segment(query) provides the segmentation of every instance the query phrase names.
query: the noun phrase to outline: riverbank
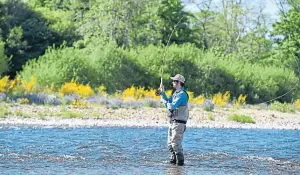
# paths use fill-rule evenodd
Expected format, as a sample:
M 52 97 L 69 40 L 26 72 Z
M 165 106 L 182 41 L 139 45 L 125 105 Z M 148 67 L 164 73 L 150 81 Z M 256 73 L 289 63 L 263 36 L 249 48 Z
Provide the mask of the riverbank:
M 162 108 L 152 108 L 148 107 L 134 108 L 109 108 L 99 105 L 95 105 L 83 108 L 76 108 L 69 106 L 53 106 L 31 105 L 9 104 L 5 104 L 5 116 L 0 117 L 0 124 L 5 125 L 34 125 L 50 127 L 80 127 L 103 126 L 107 127 L 111 126 L 148 127 L 165 127 L 169 124 L 166 115 L 166 109 Z M 201 108 L 194 108 L 190 110 L 190 115 L 187 126 L 198 128 L 202 127 L 213 128 L 226 128 L 279 129 L 287 129 L 300 130 L 300 113 L 284 113 L 276 111 L 257 109 L 249 109 L 217 108 L 210 112 L 206 111 Z M 234 114 L 241 114 L 251 116 L 256 123 L 255 124 L 234 122 L 227 119 Z

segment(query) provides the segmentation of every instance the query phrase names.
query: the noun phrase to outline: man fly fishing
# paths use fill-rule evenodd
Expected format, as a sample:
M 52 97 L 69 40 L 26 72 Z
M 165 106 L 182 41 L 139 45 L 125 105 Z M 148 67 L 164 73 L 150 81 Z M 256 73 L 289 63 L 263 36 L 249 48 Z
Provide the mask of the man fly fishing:
M 169 98 L 167 97 L 164 88 L 164 86 L 161 82 L 160 89 L 160 94 L 162 98 L 165 105 L 168 109 L 169 126 L 168 133 L 168 148 L 171 153 L 170 163 L 180 166 L 184 165 L 184 158 L 182 145 L 183 135 L 186 129 L 186 123 L 188 119 L 189 114 L 188 107 L 188 95 L 184 87 L 185 78 L 182 75 L 178 74 L 175 77 L 171 77 L 174 90 L 172 96 Z
M 188 95 L 184 87 L 185 79 L 182 75 L 178 74 L 173 77 L 171 77 L 174 90 L 172 96 L 168 99 L 164 90 L 163 79 L 164 69 L 166 53 L 168 47 L 170 43 L 171 38 L 176 28 L 180 23 L 184 16 L 182 16 L 173 29 L 170 35 L 166 46 L 164 51 L 163 60 L 162 58 L 160 89 L 155 92 L 156 95 L 161 96 L 165 104 L 168 109 L 169 127 L 168 132 L 168 147 L 171 154 L 170 163 L 179 165 L 180 166 L 184 165 L 184 158 L 182 146 L 183 135 L 186 129 L 186 123 L 188 119 L 189 114 L 188 107 Z M 191 9 L 198 7 L 196 5 Z

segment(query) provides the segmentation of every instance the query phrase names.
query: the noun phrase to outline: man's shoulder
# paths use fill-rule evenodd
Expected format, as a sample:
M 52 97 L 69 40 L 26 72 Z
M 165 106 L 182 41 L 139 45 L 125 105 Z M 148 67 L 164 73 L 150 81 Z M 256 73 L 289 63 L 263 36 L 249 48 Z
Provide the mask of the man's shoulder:
M 181 95 L 187 96 L 187 92 L 183 89 L 179 91 L 178 94 L 178 95 L 182 96 Z

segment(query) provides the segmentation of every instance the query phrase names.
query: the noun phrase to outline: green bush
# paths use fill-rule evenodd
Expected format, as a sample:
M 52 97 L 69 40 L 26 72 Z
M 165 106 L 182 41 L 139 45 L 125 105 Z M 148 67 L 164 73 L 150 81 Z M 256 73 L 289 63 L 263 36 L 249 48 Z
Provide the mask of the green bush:
M 210 94 L 220 92 L 220 90 L 233 90 L 237 87 L 233 77 L 227 74 L 222 70 L 217 67 L 213 64 L 202 64 L 199 60 L 211 59 L 208 54 L 197 48 L 191 44 L 175 45 L 175 44 L 168 47 L 166 53 L 164 69 L 164 73 L 163 77 L 165 86 L 170 89 L 172 85 L 170 80 L 170 76 L 173 76 L 178 73 L 184 75 L 187 80 L 185 84 L 188 90 L 193 92 L 197 95 L 202 94 Z M 156 46 L 150 46 L 136 49 L 136 55 L 135 59 L 143 66 L 146 71 L 146 73 L 154 75 L 150 85 L 154 87 L 158 86 L 160 81 L 162 60 L 164 53 L 164 47 Z
M 277 97 L 287 92 L 294 87 L 296 87 L 298 82 L 297 78 L 292 70 L 290 70 L 276 66 L 264 66 L 257 64 L 253 64 L 235 57 L 227 58 L 219 58 L 209 53 L 208 52 L 207 58 L 199 61 L 198 65 L 202 64 L 207 65 L 215 66 L 224 71 L 225 75 L 233 77 L 236 85 L 236 89 L 227 89 L 231 91 L 231 95 L 236 97 L 240 94 L 247 94 L 247 103 L 260 103 Z M 282 101 L 292 101 L 293 96 L 297 95 L 295 90 L 294 92 L 287 95 L 280 99 Z M 218 81 L 215 78 L 214 81 Z M 224 82 L 225 84 L 229 82 Z
M 287 113 L 295 113 L 295 106 L 292 104 L 285 103 L 281 103 L 277 101 L 274 102 L 270 105 L 270 109 L 273 110 L 274 110 Z
M 62 117 L 66 119 L 73 118 L 83 118 L 83 114 L 78 112 L 68 111 L 66 111 L 62 113 Z
M 65 82 L 73 80 L 84 84 L 89 83 L 92 87 L 97 88 L 100 84 L 104 84 L 108 92 L 112 93 L 118 90 L 123 90 L 133 85 L 140 86 L 149 87 L 149 84 L 151 75 L 147 74 L 141 66 L 134 62 L 132 58 L 132 53 L 117 47 L 116 43 L 112 42 L 104 43 L 101 41 L 95 41 L 95 39 L 82 46 L 82 41 L 77 43 L 84 49 L 80 49 L 76 47 L 67 47 L 64 45 L 58 48 L 49 48 L 44 56 L 28 62 L 20 74 L 22 79 L 28 80 L 32 75 L 36 76 L 38 84 L 44 86 L 54 84 L 56 88 L 60 86 Z
M 191 44 L 185 44 L 181 45 L 172 45 L 167 48 L 164 70 L 165 87 L 171 88 L 171 82 L 169 77 L 178 73 L 183 74 L 186 78 L 186 86 L 189 91 L 193 91 L 195 95 L 204 94 L 211 95 L 219 92 L 223 93 L 228 90 L 231 92 L 231 96 L 237 97 L 241 94 L 247 94 L 247 103 L 256 103 L 269 100 L 279 96 L 287 92 L 291 89 L 296 86 L 298 82 L 297 78 L 292 70 L 276 66 L 263 66 L 257 63 L 251 63 L 243 60 L 233 55 L 230 57 L 217 56 L 209 51 L 204 52 Z M 143 66 L 147 73 L 154 75 L 150 84 L 153 87 L 158 86 L 161 68 L 162 58 L 164 54 L 164 47 L 154 46 L 149 46 L 136 49 L 136 53 L 135 60 Z M 279 100 L 290 102 L 296 95 L 298 91 L 293 91 Z
M 242 123 L 251 123 L 255 124 L 256 123 L 250 116 L 244 115 L 234 114 L 235 115 L 231 115 L 229 118 L 230 121 L 234 121 Z
M 212 113 L 208 113 L 208 120 L 214 121 L 215 119 L 215 118 Z
M 79 82 L 84 84 L 89 83 L 93 84 L 97 83 L 97 74 L 96 70 L 92 68 L 87 60 L 86 53 L 82 50 L 77 49 L 73 47 L 67 47 L 63 45 L 57 49 L 53 48 L 49 48 L 45 54 L 38 59 L 33 60 L 28 62 L 24 67 L 22 72 L 19 73 L 22 79 L 29 81 L 32 75 L 36 77 L 38 84 L 43 86 L 47 85 L 51 85 L 53 83 L 55 87 L 61 86 L 64 82 L 68 82 L 72 80 L 75 80 Z
M 9 111 L 7 107 L 4 103 L 0 103 L 0 118 L 5 118 L 8 114 L 9 116 Z
M 97 77 L 97 81 L 98 85 L 103 84 L 106 86 L 108 92 L 111 93 L 115 92 L 117 90 L 123 90 L 133 85 L 138 86 L 149 87 L 149 83 L 152 76 L 145 71 L 142 66 L 137 63 L 133 60 L 133 55 L 130 51 L 121 49 L 123 48 L 118 48 L 116 42 L 110 42 L 106 44 L 103 44 L 96 41 L 95 43 L 92 43 L 86 46 L 86 52 L 89 53 L 88 59 L 90 63 L 92 69 L 96 70 Z

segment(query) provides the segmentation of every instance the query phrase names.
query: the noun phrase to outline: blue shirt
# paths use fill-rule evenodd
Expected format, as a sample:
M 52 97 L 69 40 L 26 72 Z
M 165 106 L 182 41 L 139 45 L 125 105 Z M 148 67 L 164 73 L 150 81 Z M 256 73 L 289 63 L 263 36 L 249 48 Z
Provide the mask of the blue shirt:
M 166 102 L 167 108 L 171 110 L 174 110 L 180 106 L 186 106 L 188 103 L 188 98 L 187 94 L 184 90 L 184 88 L 183 86 L 180 90 L 176 90 L 170 98 L 167 97 L 165 92 L 162 92 L 162 97 Z

